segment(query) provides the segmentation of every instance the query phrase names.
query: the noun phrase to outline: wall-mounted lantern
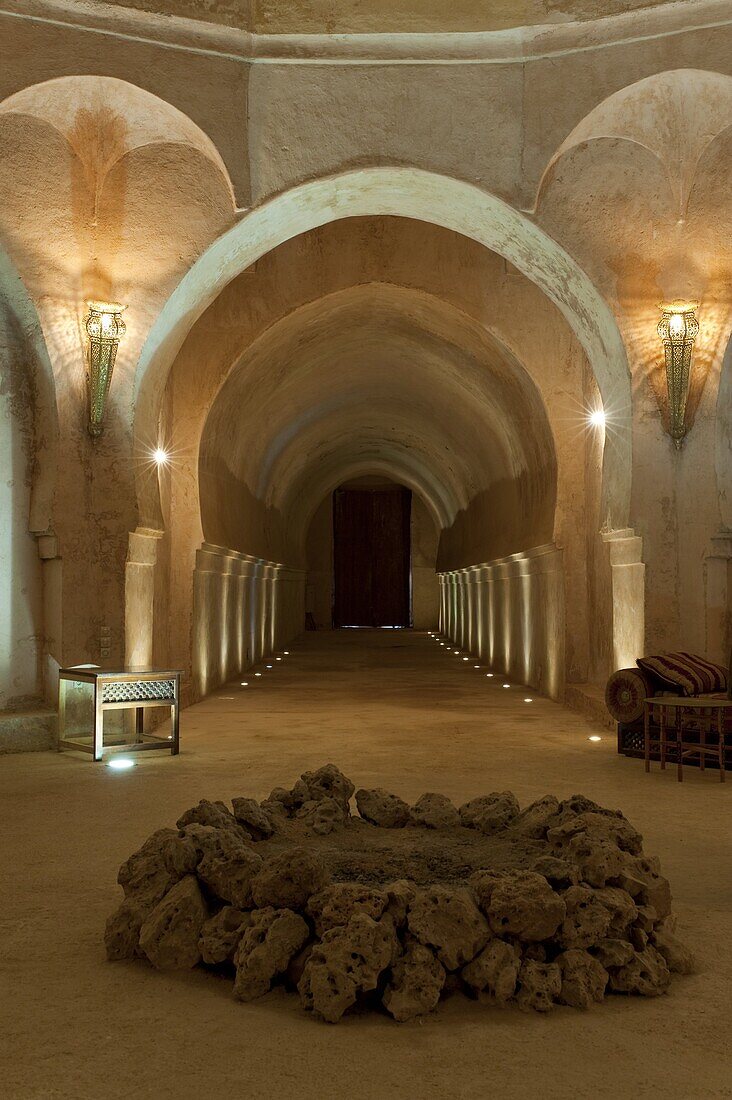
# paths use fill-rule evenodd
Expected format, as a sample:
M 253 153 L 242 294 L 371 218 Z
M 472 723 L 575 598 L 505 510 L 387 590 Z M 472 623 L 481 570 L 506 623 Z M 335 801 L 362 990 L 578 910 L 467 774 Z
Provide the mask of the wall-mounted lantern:
M 657 330 L 664 346 L 667 387 L 669 400 L 670 432 L 676 448 L 680 449 L 688 429 L 685 422 L 687 400 L 691 370 L 693 346 L 700 328 L 696 315 L 698 302 L 676 301 L 659 305 L 662 315 Z
M 88 369 L 87 376 L 89 395 L 89 432 L 95 438 L 102 432 L 106 402 L 120 339 L 125 335 L 126 327 L 121 315 L 127 307 L 119 304 L 93 301 L 88 303 L 89 312 L 85 320 L 86 329 L 89 337 Z

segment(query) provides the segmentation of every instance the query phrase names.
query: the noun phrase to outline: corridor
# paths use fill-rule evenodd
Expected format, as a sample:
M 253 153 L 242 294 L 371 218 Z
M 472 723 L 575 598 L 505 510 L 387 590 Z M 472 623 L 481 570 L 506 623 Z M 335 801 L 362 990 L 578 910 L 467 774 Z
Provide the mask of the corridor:
M 630 1095 L 688 1097 L 721 1095 L 725 1080 L 723 1025 L 732 975 L 729 954 L 718 951 L 732 911 L 728 868 L 732 847 L 724 813 L 727 801 L 715 775 L 690 769 L 681 788 L 672 770 L 645 775 L 641 762 L 617 756 L 612 732 L 594 729 L 573 712 L 493 675 L 421 633 L 385 630 L 306 633 L 284 653 L 248 674 L 183 712 L 181 755 L 143 754 L 136 768 L 120 774 L 72 753 L 6 756 L 0 774 L 5 849 L 25 865 L 22 877 L 7 865 L 1 875 L 0 962 L 9 994 L 0 1005 L 0 1027 L 16 1054 L 3 1086 L 6 1097 L 51 1097 L 60 1078 L 78 1097 L 153 1098 L 164 1094 L 186 1099 L 223 1093 L 265 1100 L 274 1096 L 379 1098 L 384 1096 L 545 1097 Z M 512 788 L 524 804 L 549 791 L 563 797 L 578 791 L 623 811 L 644 834 L 646 851 L 659 854 L 674 891 L 680 934 L 699 957 L 699 973 L 676 982 L 669 996 L 651 1000 L 614 998 L 585 1015 L 559 1008 L 548 1019 L 477 1007 L 459 997 L 448 1001 L 437 1016 L 397 1028 L 386 1016 L 352 1017 L 336 1029 L 315 1023 L 278 991 L 251 1005 L 231 1004 L 229 982 L 213 983 L 199 971 L 161 975 L 138 964 L 106 963 L 101 939 L 105 918 L 117 902 L 116 868 L 142 840 L 203 797 L 258 796 L 329 760 L 361 786 L 383 786 L 411 801 L 427 790 L 441 791 L 459 803 L 479 793 Z M 696 1039 L 684 1061 L 673 1057 L 680 1029 L 695 1021 Z M 706 1086 L 699 1090 L 697 1073 L 704 1065 Z M 564 1076 L 571 1055 L 574 1084 Z

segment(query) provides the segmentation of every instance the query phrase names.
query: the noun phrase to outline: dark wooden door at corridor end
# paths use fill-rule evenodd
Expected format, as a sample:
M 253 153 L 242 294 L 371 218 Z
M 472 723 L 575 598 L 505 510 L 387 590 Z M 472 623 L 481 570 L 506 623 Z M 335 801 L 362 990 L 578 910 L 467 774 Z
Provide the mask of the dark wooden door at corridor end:
M 411 554 L 410 537 L 411 491 L 403 488 L 389 489 L 339 489 L 334 492 L 333 530 L 334 534 L 334 626 L 395 626 L 406 627 L 410 625 L 410 576 Z

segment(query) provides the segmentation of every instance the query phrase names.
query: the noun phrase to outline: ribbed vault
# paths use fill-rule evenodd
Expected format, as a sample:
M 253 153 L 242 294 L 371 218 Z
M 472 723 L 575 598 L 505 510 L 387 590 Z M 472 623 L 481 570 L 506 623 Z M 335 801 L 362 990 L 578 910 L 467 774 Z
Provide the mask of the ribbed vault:
M 302 307 L 271 327 L 242 354 L 210 410 L 200 448 L 200 489 L 203 528 L 206 540 L 282 561 L 301 562 L 308 521 L 324 496 L 343 479 L 367 473 L 381 473 L 416 489 L 443 530 L 441 562 L 449 567 L 495 557 L 552 539 L 556 483 L 556 462 L 552 437 L 539 393 L 524 368 L 489 332 L 458 309 L 428 294 L 387 284 L 370 284 L 335 293 Z

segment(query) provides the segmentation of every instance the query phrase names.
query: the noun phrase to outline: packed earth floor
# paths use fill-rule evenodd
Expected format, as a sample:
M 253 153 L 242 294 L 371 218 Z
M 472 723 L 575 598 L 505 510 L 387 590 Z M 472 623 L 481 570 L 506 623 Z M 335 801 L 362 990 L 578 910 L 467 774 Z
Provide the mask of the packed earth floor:
M 508 689 L 422 635 L 382 631 L 308 635 L 291 646 L 291 654 L 244 688 L 236 681 L 183 714 L 181 756 L 150 752 L 128 773 L 116 773 L 73 753 L 40 753 L 0 757 L 0 800 L 3 816 L 0 934 L 0 1060 L 3 1066 L 2 1094 L 10 1100 L 199 1097 L 223 1094 L 252 1097 L 507 1097 L 732 1097 L 728 1031 L 732 1000 L 732 846 L 730 784 L 720 785 L 715 772 L 688 768 L 680 786 L 673 768 L 645 775 L 642 762 L 616 756 L 613 733 L 596 729 L 574 713 L 514 685 Z M 402 1026 L 375 1014 L 347 1017 L 334 1029 L 303 1015 L 295 999 L 278 989 L 251 1005 L 232 1001 L 230 984 L 198 971 L 162 974 L 139 963 L 106 963 L 102 937 L 106 918 L 118 902 L 117 867 L 148 835 L 203 798 L 264 797 L 269 790 L 331 759 L 361 787 L 384 787 L 412 803 L 425 791 L 441 791 L 458 804 L 485 791 L 513 789 L 523 805 L 548 792 L 563 798 L 577 792 L 622 811 L 643 834 L 645 852 L 660 855 L 663 873 L 670 879 L 679 937 L 697 956 L 697 972 L 673 981 L 669 995 L 655 999 L 613 998 L 585 1013 L 559 1007 L 546 1017 L 478 1006 L 458 996 L 447 1000 L 436 1014 Z

